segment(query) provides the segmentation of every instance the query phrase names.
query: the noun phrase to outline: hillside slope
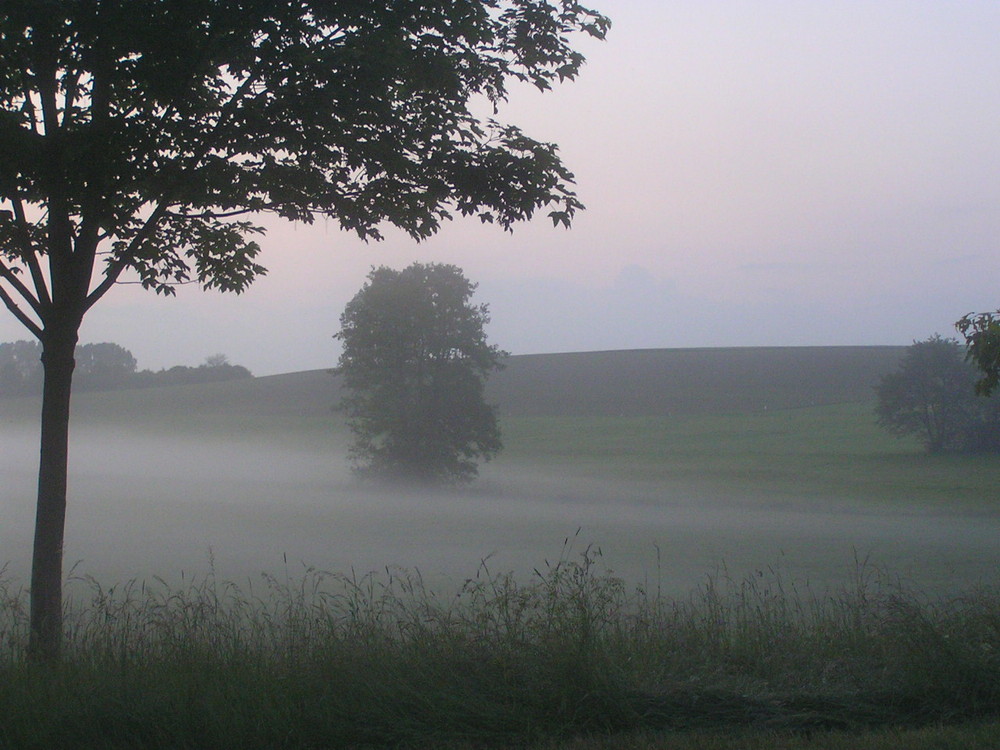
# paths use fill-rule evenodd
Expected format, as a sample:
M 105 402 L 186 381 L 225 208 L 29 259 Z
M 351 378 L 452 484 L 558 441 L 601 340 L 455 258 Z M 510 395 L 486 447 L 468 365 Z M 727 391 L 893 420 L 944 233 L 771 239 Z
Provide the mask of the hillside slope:
M 741 348 L 660 349 L 512 356 L 506 369 L 492 379 L 488 393 L 506 415 L 617 415 L 630 416 L 743 412 L 870 400 L 880 376 L 895 369 L 905 347 L 751 347 Z
M 635 350 L 511 356 L 504 370 L 494 375 L 488 386 L 488 399 L 499 405 L 503 416 L 650 416 L 680 414 L 751 412 L 825 404 L 870 401 L 879 377 L 895 368 L 904 347 L 774 347 Z M 183 416 L 272 419 L 276 421 L 326 418 L 339 397 L 339 380 L 324 369 L 227 382 L 100 393 L 81 393 L 74 396 L 74 419 L 119 421 L 168 422 Z M 0 415 L 13 419 L 30 419 L 37 414 L 37 400 L 0 400 Z

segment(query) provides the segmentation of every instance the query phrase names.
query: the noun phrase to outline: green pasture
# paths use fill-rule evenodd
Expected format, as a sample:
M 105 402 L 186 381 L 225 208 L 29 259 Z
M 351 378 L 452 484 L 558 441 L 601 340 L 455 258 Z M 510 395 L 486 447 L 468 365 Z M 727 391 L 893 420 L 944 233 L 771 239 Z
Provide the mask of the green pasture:
M 514 417 L 503 422 L 506 451 L 498 461 L 547 467 L 574 475 L 628 482 L 697 484 L 707 492 L 764 497 L 879 502 L 946 503 L 964 508 L 997 509 L 996 487 L 1000 484 L 1000 456 L 929 455 L 915 439 L 897 439 L 876 426 L 871 402 L 862 402 L 751 413 L 686 415 L 674 417 Z
M 747 413 L 871 400 L 879 377 L 895 368 L 904 347 L 773 347 L 769 348 L 670 349 L 511 356 L 488 383 L 488 400 L 499 405 L 503 417 L 655 416 Z M 265 422 L 326 417 L 339 397 L 339 380 L 326 369 L 225 382 L 101 393 L 78 393 L 74 398 L 74 415 L 85 420 L 99 419 L 153 427 L 179 419 L 190 422 L 255 418 Z M 31 400 L 0 400 L 0 415 L 30 416 L 34 408 Z

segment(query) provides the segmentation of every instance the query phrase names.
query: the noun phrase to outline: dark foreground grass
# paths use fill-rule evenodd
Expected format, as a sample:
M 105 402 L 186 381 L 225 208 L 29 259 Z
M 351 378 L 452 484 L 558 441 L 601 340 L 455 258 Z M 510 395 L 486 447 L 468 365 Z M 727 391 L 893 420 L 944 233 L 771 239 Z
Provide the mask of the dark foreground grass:
M 107 590 L 94 581 L 74 582 L 75 597 L 67 606 L 67 655 L 62 666 L 35 669 L 25 662 L 26 618 L 24 591 L 0 588 L 0 748 L 209 748 L 460 747 L 758 747 L 744 738 L 786 738 L 765 746 L 798 748 L 796 737 L 877 736 L 910 728 L 976 722 L 973 732 L 1000 716 L 1000 591 L 984 588 L 947 599 L 930 599 L 861 564 L 854 585 L 832 593 L 800 592 L 769 571 L 740 582 L 715 577 L 685 600 L 671 600 L 645 589 L 629 589 L 588 551 L 578 559 L 562 559 L 526 582 L 490 573 L 486 565 L 456 593 L 441 596 L 427 589 L 416 573 L 393 571 L 357 577 L 308 571 L 297 581 L 262 578 L 262 587 L 218 583 L 211 577 L 179 589 L 133 582 Z
M 606 737 L 594 737 L 554 742 L 538 746 L 538 750 L 996 750 L 1000 744 L 1000 722 L 979 722 L 946 726 L 938 725 L 919 728 L 887 727 L 855 731 L 843 730 L 808 732 L 787 732 L 763 730 L 724 730 L 671 732 L 646 732 Z

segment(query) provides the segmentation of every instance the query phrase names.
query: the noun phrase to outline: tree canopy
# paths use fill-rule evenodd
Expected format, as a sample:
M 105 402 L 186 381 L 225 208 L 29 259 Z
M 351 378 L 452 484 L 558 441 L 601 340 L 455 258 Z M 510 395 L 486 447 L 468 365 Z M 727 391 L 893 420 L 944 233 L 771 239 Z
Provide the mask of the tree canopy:
M 500 367 L 504 352 L 486 342 L 485 324 L 489 322 L 488 307 L 470 302 L 476 288 L 456 266 L 416 263 L 400 271 L 384 267 L 372 270 L 365 285 L 346 306 L 337 336 L 344 344 L 337 370 L 348 392 L 341 401 L 354 437 L 351 453 L 357 472 L 366 477 L 427 481 L 466 481 L 477 475 L 476 459 L 490 459 L 502 448 L 496 408 L 485 403 L 484 388 L 487 375 Z
M 544 89 L 578 74 L 584 59 L 569 43 L 574 33 L 603 38 L 609 20 L 574 0 L 371 0 L 4 0 L 0 5 L 0 301 L 41 343 L 44 370 L 38 500 L 31 589 L 31 651 L 48 659 L 58 656 L 69 409 L 75 349 L 84 314 L 117 283 L 127 281 L 169 295 L 180 282 L 240 293 L 260 274 L 257 216 L 265 212 L 305 223 L 320 215 L 365 239 L 378 239 L 388 224 L 422 240 L 454 214 L 472 215 L 507 228 L 545 208 L 555 224 L 568 224 L 581 205 L 554 144 L 535 141 L 515 126 L 476 113 L 492 108 L 496 115 L 512 84 L 525 83 Z
M 876 414 L 880 425 L 900 436 L 911 435 L 918 437 L 931 452 L 953 451 L 968 452 L 1000 452 L 1000 400 L 977 397 L 975 391 L 976 371 L 963 357 L 962 346 L 955 340 L 934 336 L 924 341 L 916 342 L 908 348 L 896 371 L 883 376 L 876 389 L 877 399 Z
M 542 88 L 577 75 L 584 58 L 569 46 L 567 35 L 575 31 L 603 37 L 608 20 L 571 0 L 452 0 L 429 3 L 241 0 L 120 0 L 47 2 L 6 0 L 0 13 L 0 200 L 8 204 L 0 216 L 1 288 L 4 303 L 36 334 L 44 330 L 51 294 L 64 283 L 79 288 L 72 314 L 80 316 L 128 269 L 146 286 L 168 294 L 174 283 L 195 280 L 207 287 L 241 291 L 259 274 L 257 228 L 244 217 L 266 211 L 306 223 L 323 214 L 364 238 L 379 238 L 386 222 L 424 239 L 455 211 L 508 227 L 548 205 L 553 221 L 567 223 L 580 205 L 554 145 L 536 142 L 515 127 L 473 114 L 477 100 L 500 104 L 511 81 L 525 81 Z M 49 289 L 38 265 L 46 255 L 55 272 Z M 90 282 L 99 245 L 107 246 L 95 284 Z
M 966 315 L 956 323 L 956 327 L 963 336 L 967 346 L 967 358 L 979 368 L 981 376 L 976 385 L 977 394 L 990 396 L 1000 384 L 1000 310 L 994 313 L 972 314 Z

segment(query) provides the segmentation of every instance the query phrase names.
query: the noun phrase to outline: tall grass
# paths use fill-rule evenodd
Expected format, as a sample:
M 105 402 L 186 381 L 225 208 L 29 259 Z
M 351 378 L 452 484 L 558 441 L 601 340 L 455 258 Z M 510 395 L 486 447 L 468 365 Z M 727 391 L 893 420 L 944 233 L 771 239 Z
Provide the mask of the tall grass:
M 307 570 L 300 575 L 267 576 L 243 587 L 210 576 L 178 586 L 132 581 L 109 589 L 92 580 L 73 580 L 66 613 L 66 659 L 58 666 L 37 669 L 26 662 L 27 619 L 24 592 L 0 575 L 0 747 L 297 748 L 522 744 L 615 733 L 729 727 L 798 732 L 978 720 L 1000 715 L 1000 590 L 983 588 L 950 598 L 929 598 L 862 562 L 852 585 L 831 593 L 798 589 L 772 569 L 735 582 L 722 571 L 685 599 L 668 599 L 651 586 L 631 589 L 601 565 L 599 549 L 591 547 L 578 556 L 567 553 L 525 582 L 490 570 L 488 560 L 458 591 L 440 595 L 425 585 L 417 571 L 389 570 L 360 576 Z

